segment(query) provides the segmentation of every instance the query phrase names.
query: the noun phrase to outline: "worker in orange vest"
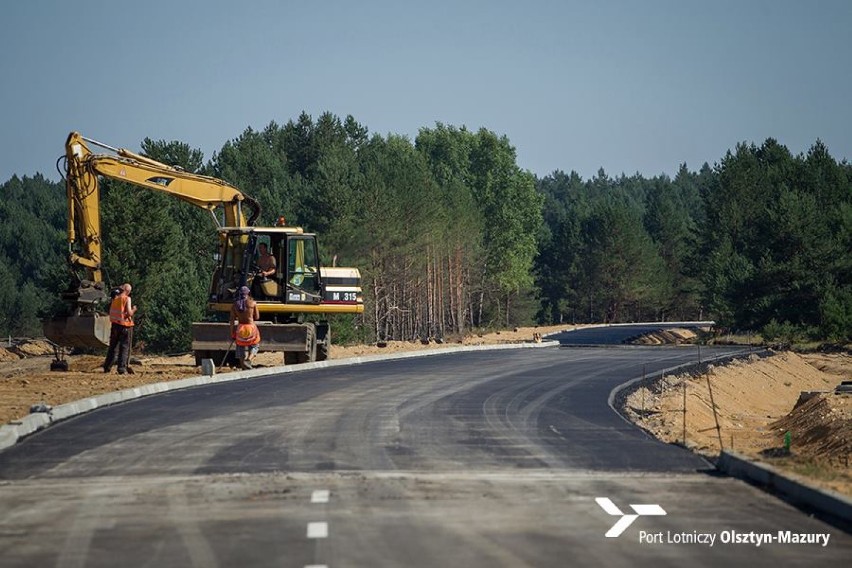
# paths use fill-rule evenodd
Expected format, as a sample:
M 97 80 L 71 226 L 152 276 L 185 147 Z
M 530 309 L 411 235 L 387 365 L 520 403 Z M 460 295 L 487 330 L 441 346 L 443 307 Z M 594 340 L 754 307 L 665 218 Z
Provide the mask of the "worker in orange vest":
M 250 291 L 247 286 L 243 286 L 239 289 L 237 298 L 232 306 L 229 320 L 230 334 L 236 345 L 236 356 L 242 369 L 252 369 L 252 361 L 259 351 L 261 338 L 255 320 L 259 319 L 259 312 L 256 301 L 250 297 Z
M 132 287 L 130 283 L 125 283 L 119 288 L 120 293 L 114 297 L 110 305 L 109 317 L 111 324 L 110 341 L 108 351 L 103 366 L 104 372 L 109 373 L 115 360 L 117 349 L 118 353 L 118 374 L 124 374 L 128 372 L 128 362 L 130 350 L 131 332 L 134 325 L 133 318 L 137 308 L 132 306 L 131 297 Z

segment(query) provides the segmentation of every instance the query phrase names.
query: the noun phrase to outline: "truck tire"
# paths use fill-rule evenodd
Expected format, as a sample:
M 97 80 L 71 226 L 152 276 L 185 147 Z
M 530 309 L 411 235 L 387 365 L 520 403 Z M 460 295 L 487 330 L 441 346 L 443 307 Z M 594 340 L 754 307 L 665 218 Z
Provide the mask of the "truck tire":
M 317 360 L 317 350 L 316 329 L 313 323 L 306 323 L 305 326 L 307 328 L 306 351 L 290 352 L 285 352 L 284 359 L 286 365 L 313 362 Z
M 317 350 L 316 329 L 313 324 L 305 324 L 309 326 L 308 341 L 308 350 L 304 353 L 300 353 L 300 363 L 306 363 L 315 362 L 317 358 Z
M 330 359 L 331 343 L 331 335 L 330 328 L 327 327 L 325 331 L 325 336 L 317 345 L 316 361 L 324 361 Z
M 284 352 L 284 361 L 285 365 L 293 365 L 298 363 L 299 361 L 298 359 L 299 353 L 295 352 Z

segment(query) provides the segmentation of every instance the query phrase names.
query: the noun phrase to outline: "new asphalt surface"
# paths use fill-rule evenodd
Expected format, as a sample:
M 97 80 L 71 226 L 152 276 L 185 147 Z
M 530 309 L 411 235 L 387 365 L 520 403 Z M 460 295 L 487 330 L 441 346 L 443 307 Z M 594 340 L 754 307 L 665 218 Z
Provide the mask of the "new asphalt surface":
M 80 415 L 29 437 L 0 454 L 0 566 L 512 566 L 722 564 L 748 562 L 754 565 L 840 565 L 852 552 L 852 537 L 738 481 L 716 475 L 706 461 L 676 446 L 659 443 L 622 419 L 607 403 L 611 389 L 634 378 L 697 360 L 695 347 L 622 347 L 477 351 L 294 372 L 166 393 Z M 658 504 L 667 515 L 638 516 L 618 538 L 603 536 L 622 516 L 603 510 L 594 498 L 607 497 L 626 514 L 632 504 Z M 787 533 L 829 535 L 828 545 L 787 543 Z M 780 534 L 783 542 L 737 542 L 737 535 Z M 730 353 L 734 348 L 703 349 L 702 359 Z M 715 535 L 714 544 L 686 542 L 700 534 Z M 584 339 L 567 333 L 558 339 L 575 345 Z M 625 329 L 617 328 L 610 341 L 619 342 Z

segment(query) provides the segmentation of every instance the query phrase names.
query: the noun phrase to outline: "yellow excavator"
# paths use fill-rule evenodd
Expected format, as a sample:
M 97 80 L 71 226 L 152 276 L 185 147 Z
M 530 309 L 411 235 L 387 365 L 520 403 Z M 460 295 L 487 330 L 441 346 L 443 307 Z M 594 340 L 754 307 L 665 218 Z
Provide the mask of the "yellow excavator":
M 237 290 L 244 285 L 248 285 L 258 303 L 263 350 L 282 352 L 286 364 L 328 359 L 330 353 L 331 333 L 328 321 L 320 319 L 327 314 L 359 314 L 364 310 L 359 269 L 321 266 L 316 236 L 298 227 L 287 226 L 281 217 L 275 227 L 258 227 L 254 225 L 260 213 L 260 205 L 241 191 L 220 179 L 187 172 L 125 149 L 116 148 L 72 132 L 67 139 L 63 157 L 68 209 L 69 262 L 74 279 L 63 298 L 69 305 L 69 314 L 44 322 L 44 335 L 61 348 L 96 348 L 109 345 L 110 320 L 104 312 L 109 298 L 109 286 L 104 280 L 101 230 L 99 177 L 110 178 L 165 193 L 209 211 L 217 229 L 218 243 L 207 302 L 210 321 L 192 323 L 192 347 L 198 366 L 204 359 L 235 364 L 227 319 Z M 272 275 L 262 276 L 256 264 L 258 249 L 262 243 L 275 258 L 276 272 Z M 63 349 L 59 349 L 50 369 L 68 370 Z M 97 146 L 111 153 L 92 153 L 90 146 Z M 320 321 L 304 321 L 309 314 Z

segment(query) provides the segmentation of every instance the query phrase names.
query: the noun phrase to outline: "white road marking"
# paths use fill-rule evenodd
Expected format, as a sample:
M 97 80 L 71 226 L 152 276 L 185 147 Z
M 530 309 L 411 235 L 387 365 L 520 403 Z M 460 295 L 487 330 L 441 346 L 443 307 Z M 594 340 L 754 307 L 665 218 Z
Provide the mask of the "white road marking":
M 312 494 L 311 499 L 311 503 L 328 503 L 330 495 L 330 490 L 315 490 Z
M 328 524 L 325 522 L 310 522 L 307 526 L 307 538 L 311 539 L 326 538 L 328 537 Z M 330 494 L 330 490 L 313 490 L 311 497 L 311 503 L 316 504 L 323 504 L 329 502 Z M 327 568 L 327 565 L 312 564 L 314 565 L 306 565 L 305 568 Z
M 325 522 L 310 522 L 307 526 L 307 538 L 327 538 L 328 534 L 328 524 Z

